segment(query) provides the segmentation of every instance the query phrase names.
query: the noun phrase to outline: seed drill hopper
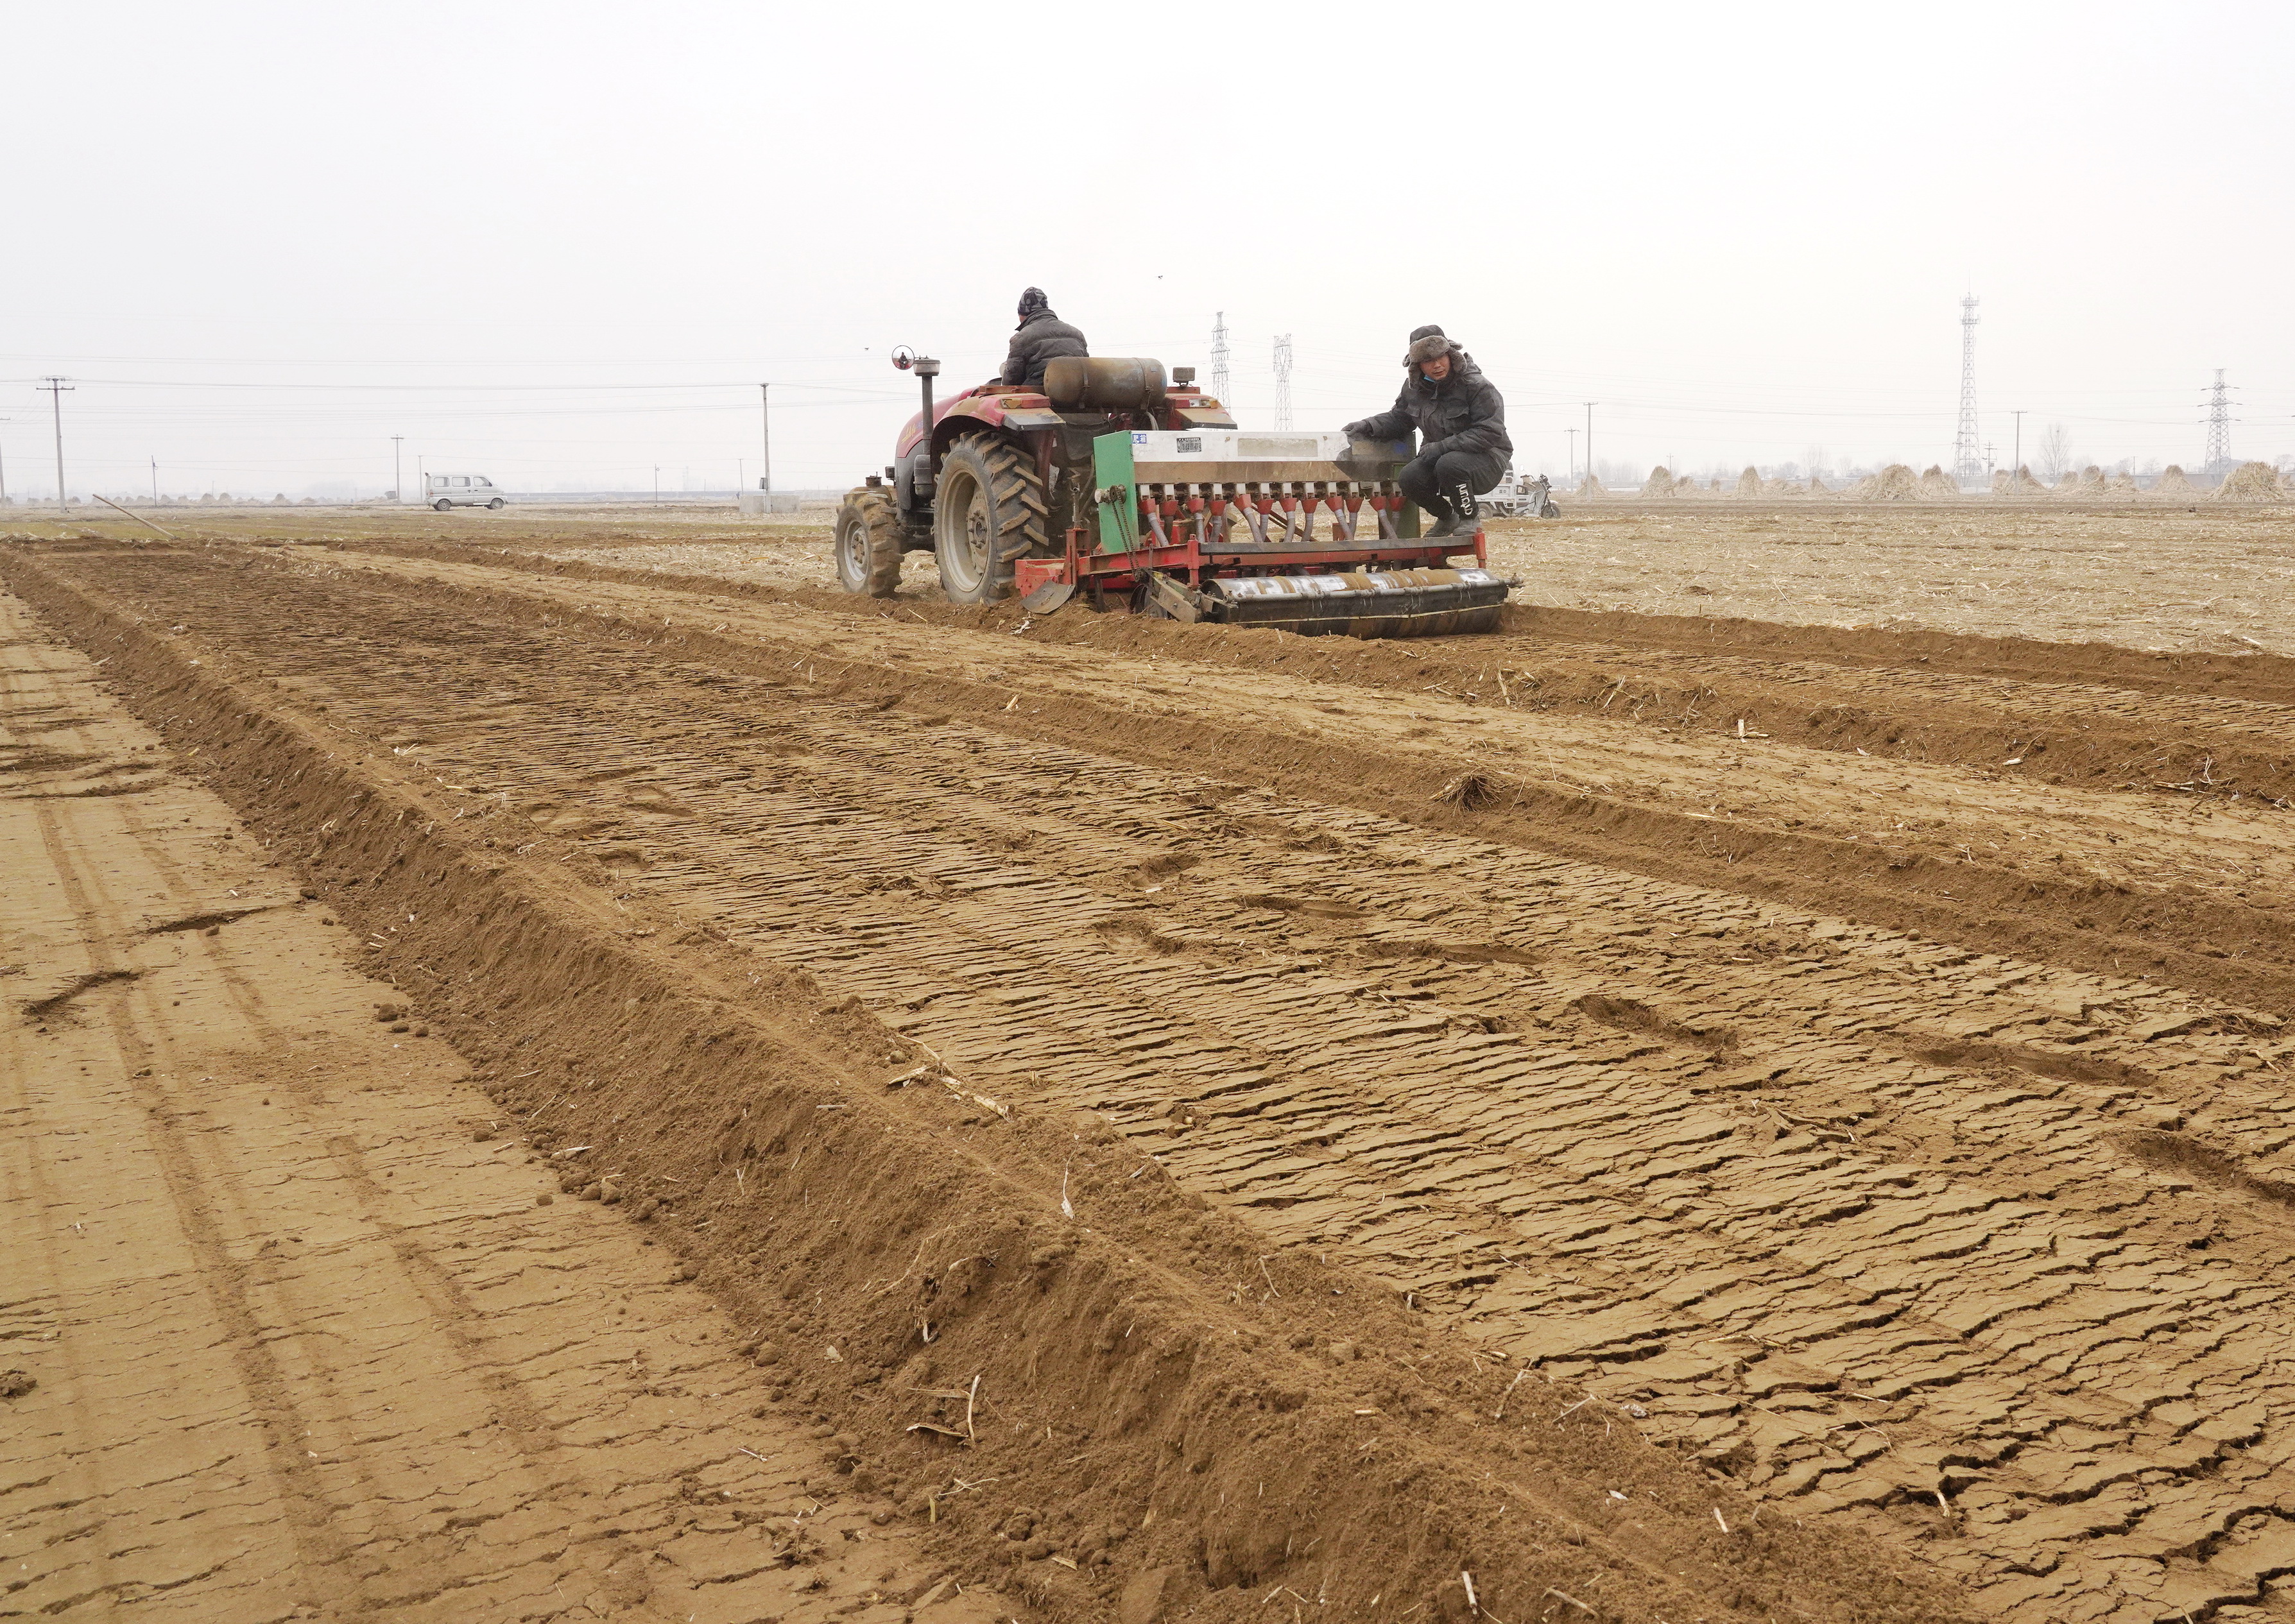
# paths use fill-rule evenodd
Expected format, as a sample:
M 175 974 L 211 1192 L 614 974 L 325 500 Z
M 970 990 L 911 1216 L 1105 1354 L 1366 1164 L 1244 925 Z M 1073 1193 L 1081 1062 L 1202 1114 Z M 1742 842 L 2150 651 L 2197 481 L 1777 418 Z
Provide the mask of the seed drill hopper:
M 894 361 L 922 379 L 924 408 L 900 437 L 894 463 L 847 494 L 838 514 L 835 556 L 845 590 L 890 596 L 906 551 L 932 551 L 951 600 L 986 603 L 1015 593 L 1046 609 L 1080 594 L 1096 606 L 1174 618 L 1374 638 L 1493 631 L 1512 582 L 1490 571 L 1483 533 L 1427 539 L 1396 481 L 1411 444 L 1352 442 L 1341 432 L 1242 431 L 1220 403 L 1194 388 L 1192 369 L 1180 369 L 1170 382 L 1156 360 L 1067 357 L 1050 362 L 1041 390 L 990 383 L 935 404 L 936 363 L 897 351 Z

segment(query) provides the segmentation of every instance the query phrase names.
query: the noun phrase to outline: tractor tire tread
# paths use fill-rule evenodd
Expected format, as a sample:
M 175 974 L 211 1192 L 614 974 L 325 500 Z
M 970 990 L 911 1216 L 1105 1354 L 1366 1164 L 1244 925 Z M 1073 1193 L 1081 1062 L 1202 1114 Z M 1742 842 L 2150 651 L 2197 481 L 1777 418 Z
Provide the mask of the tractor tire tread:
M 906 541 L 903 523 L 889 493 L 881 488 L 863 486 L 848 492 L 840 506 L 835 535 L 836 560 L 840 587 L 846 591 L 878 598 L 893 597 L 899 583 Z M 848 548 L 848 525 L 860 528 L 860 545 Z
M 1032 461 L 1017 448 L 989 435 L 967 435 L 951 446 L 943 462 L 960 455 L 977 455 L 995 518 L 996 543 L 987 590 L 979 600 L 994 601 L 1011 595 L 1014 561 L 1021 558 L 1049 556 L 1048 507 L 1041 480 Z

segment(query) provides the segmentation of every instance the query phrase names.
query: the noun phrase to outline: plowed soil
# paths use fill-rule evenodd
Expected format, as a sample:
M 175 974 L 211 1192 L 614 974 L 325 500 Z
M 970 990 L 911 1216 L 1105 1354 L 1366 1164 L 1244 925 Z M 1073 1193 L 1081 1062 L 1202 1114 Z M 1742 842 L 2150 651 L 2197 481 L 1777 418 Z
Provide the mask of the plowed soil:
M 350 1057 L 413 1097 L 310 1084 L 357 1121 L 265 1137 L 236 1093 L 231 1146 L 295 1190 L 297 1155 L 390 1141 L 438 1190 L 390 1232 L 502 1290 L 445 1348 L 559 1344 L 506 1318 L 545 1296 L 570 1349 L 604 1348 L 641 1271 L 694 1276 L 647 1311 L 692 1350 L 680 1416 L 558 1522 L 520 1522 L 456 1618 L 685 1616 L 667 1588 L 624 1601 L 615 1573 L 686 1574 L 659 1522 L 623 1527 L 602 1485 L 690 1509 L 723 1485 L 755 1514 L 721 1538 L 819 1555 L 761 1455 L 837 1489 L 845 1541 L 902 1540 L 859 1592 L 753 1590 L 812 1569 L 763 1565 L 711 1591 L 730 1617 L 952 1617 L 968 1604 L 1032 1619 L 2191 1619 L 2295 1614 L 2295 1390 L 2286 1267 L 2295 1230 L 2294 659 L 1899 630 L 1522 606 L 1494 637 L 1380 646 L 1103 616 L 845 600 L 797 581 L 740 581 L 406 535 L 324 543 L 26 542 L 0 551 L 19 663 L 82 673 L 158 730 L 159 752 L 57 742 L 36 703 L 10 713 L 10 794 L 145 824 L 200 775 L 266 853 L 274 914 L 356 927 L 355 971 L 286 942 L 261 983 L 348 1012 L 397 1000 L 427 1039 L 367 1019 L 305 1061 L 302 1034 L 249 1038 L 245 1091 Z M 137 1009 L 156 974 L 110 948 L 23 950 L 15 1071 L 70 1085 L 57 1009 Z M 370 1294 L 380 1345 L 344 1359 L 460 1411 L 386 1301 L 391 1242 L 361 1255 L 347 1215 L 334 1303 L 282 1294 L 259 1344 L 298 1347 Z M 372 1507 L 397 1496 L 377 1485 L 303 1497 L 297 1543 L 250 1533 L 249 1570 L 369 1576 Z M 488 1486 L 611 1434 L 625 1369 L 584 1351 Z M 9 1605 L 92 1607 L 61 1493 L 35 1488 L 6 1548 L 48 1587 Z M 110 1296 L 56 1323 L 148 1376 L 164 1324 Z M 123 1576 L 210 1471 L 188 1455 L 117 1514 Z M 167 1383 L 233 1416 L 306 1378 L 241 1365 Z M 7 1413 L 72 1416 L 69 1363 L 20 1335 L 8 1355 L 41 1382 Z M 11 1485 L 88 1455 L 55 1424 L 12 1434 Z M 150 1138 L 136 1057 L 79 1116 Z M 59 892 L 52 935 L 124 941 L 126 915 Z M 57 1138 L 29 1137 L 9 1195 L 66 1175 Z M 292 1595 L 317 1616 L 391 1604 L 346 1581 Z M 167 1595 L 186 1618 L 269 1617 L 188 1587 Z M 147 1396 L 117 1410 L 138 1434 L 192 1426 Z M 586 1553 L 598 1577 L 579 1602 L 534 1599 Z M 209 954 L 249 924 L 132 938 Z M 148 1270 L 213 1301 L 216 1260 Z M 627 1262 L 575 1269 L 550 1222 Z M 45 1218 L 15 1246 L 75 1268 Z M 482 1165 L 501 1193 L 449 1198 Z
M 2029 640 L 2108 642 L 2152 653 L 2295 653 L 2295 625 L 2283 608 L 2295 592 L 2295 559 L 2287 548 L 2288 511 L 2258 505 L 2046 507 L 2037 503 L 1915 505 L 1713 501 L 1570 502 L 1556 521 L 1493 520 L 1489 526 L 1491 563 L 1523 580 L 1524 600 L 1556 608 L 1861 628 L 1924 629 Z M 831 586 L 825 524 L 712 525 L 698 515 L 638 526 L 594 526 L 588 535 L 487 526 L 488 534 L 565 559 L 669 572 L 695 572 L 779 586 Z M 911 555 L 902 589 L 921 600 L 939 597 L 929 559 Z M 399 520 L 400 530 L 447 534 L 445 523 Z M 271 526 L 282 535 L 323 527 L 316 517 L 298 526 Z

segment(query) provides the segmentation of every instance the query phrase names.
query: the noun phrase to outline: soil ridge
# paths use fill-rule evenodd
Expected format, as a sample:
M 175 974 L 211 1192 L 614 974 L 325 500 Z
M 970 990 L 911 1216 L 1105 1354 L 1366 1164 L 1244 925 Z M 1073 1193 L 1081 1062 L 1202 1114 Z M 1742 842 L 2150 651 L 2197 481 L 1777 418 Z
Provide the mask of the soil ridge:
M 377 959 L 490 1074 L 489 1091 L 527 1120 L 535 1144 L 591 1168 L 613 1151 L 614 1182 L 572 1172 L 568 1187 L 627 1203 L 738 1312 L 788 1339 L 759 1357 L 796 1367 L 796 1393 L 852 1429 L 853 1460 L 894 1483 L 931 1489 L 925 1507 L 976 1565 L 1004 1549 L 983 1507 L 1034 1498 L 1075 1555 L 1115 1546 L 1127 1567 L 1167 1558 L 1213 1587 L 1213 1617 L 1249 1612 L 1241 1587 L 1279 1578 L 1366 1608 L 1366 1593 L 1424 1596 L 1464 1567 L 1491 1607 L 1521 1615 L 1557 1587 L 1628 1618 L 1687 1608 L 1760 1617 L 1792 1597 L 1874 1619 L 1963 1617 L 1955 1601 L 1858 1543 L 1791 1529 L 1746 1530 L 1743 1504 L 1629 1437 L 1581 1442 L 1552 1424 L 1571 1394 L 1534 1383 L 1499 1430 L 1478 1419 L 1510 1383 L 1458 1347 L 1430 1347 L 1400 1309 L 1364 1304 L 1349 1277 L 1295 1256 L 1259 1259 L 1275 1297 L 1222 1305 L 1148 1240 L 1197 1205 L 1084 1123 L 1025 1120 L 934 1077 L 888 1094 L 883 1078 L 915 1052 L 862 1010 L 830 1006 L 811 979 L 689 929 L 619 910 L 584 887 L 571 861 L 525 861 L 458 836 L 421 789 L 259 694 L 226 653 L 173 647 L 93 592 L 19 554 L 0 559 L 0 575 L 86 647 L 102 643 L 115 683 L 202 749 L 213 786 L 253 824 L 301 843 L 302 864 L 342 912 L 376 933 L 429 921 Z M 1033 1562 L 1019 1573 L 1054 1617 L 1105 1616 L 1097 1568 Z M 1288 1342 L 1302 1321 L 1371 1354 L 1353 1383 Z M 1240 1262 L 1249 1237 L 1214 1214 L 1191 1213 L 1216 1250 Z M 1629 1481 L 1643 1524 L 1627 1536 L 1595 1483 Z M 978 1457 L 1017 1487 L 968 1501 L 959 1481 Z M 1366 1408 L 1344 1391 L 1376 1373 L 1392 1397 Z M 950 1383 L 968 1369 L 981 1380 L 960 1406 Z M 959 1424 L 976 1449 L 950 1470 Z M 976 1401 L 986 1391 L 993 1432 L 982 1440 Z M 1125 1532 L 1093 1547 L 1090 1519 Z M 1356 1471 L 1371 1432 L 1376 1472 Z

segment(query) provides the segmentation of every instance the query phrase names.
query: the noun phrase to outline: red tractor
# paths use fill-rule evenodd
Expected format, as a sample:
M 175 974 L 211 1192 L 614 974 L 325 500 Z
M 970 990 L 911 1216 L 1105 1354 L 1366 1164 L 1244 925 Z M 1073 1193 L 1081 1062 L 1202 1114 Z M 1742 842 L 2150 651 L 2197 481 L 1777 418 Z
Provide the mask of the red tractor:
M 990 382 L 935 405 L 935 362 L 902 350 L 894 359 L 922 379 L 924 410 L 902 432 L 894 465 L 847 494 L 837 517 L 835 559 L 846 591 L 889 597 L 908 551 L 933 551 L 950 601 L 986 604 L 1018 592 L 1049 608 L 1081 591 L 1095 603 L 1186 620 L 1231 621 L 1371 636 L 1492 630 L 1511 583 L 1487 571 L 1483 535 L 1420 540 L 1417 512 L 1394 482 L 1410 445 L 1353 444 L 1335 434 L 1247 433 L 1180 368 L 1170 382 L 1157 360 L 1066 357 L 1050 362 L 1041 390 Z

